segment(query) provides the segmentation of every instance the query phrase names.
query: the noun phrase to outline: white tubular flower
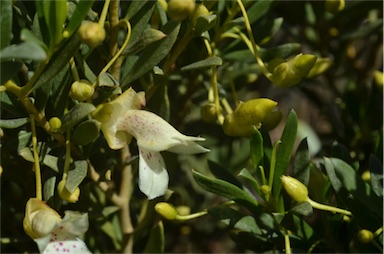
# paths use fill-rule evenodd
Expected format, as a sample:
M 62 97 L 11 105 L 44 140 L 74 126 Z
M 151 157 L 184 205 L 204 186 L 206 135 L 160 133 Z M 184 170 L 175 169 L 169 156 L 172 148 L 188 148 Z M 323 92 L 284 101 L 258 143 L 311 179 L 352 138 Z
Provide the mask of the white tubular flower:
M 209 150 L 195 143 L 195 141 L 203 141 L 206 139 L 199 137 L 191 137 L 182 134 L 162 118 L 155 114 L 144 110 L 140 110 L 138 106 L 143 104 L 144 100 L 141 93 L 136 94 L 131 87 L 118 98 L 102 107 L 109 108 L 108 113 L 110 117 L 104 118 L 103 114 L 94 114 L 95 118 L 102 122 L 101 128 L 111 149 L 120 149 L 126 144 L 130 143 L 132 137 L 136 138 L 139 149 L 139 189 L 150 199 L 164 195 L 167 189 L 169 180 L 168 173 L 165 168 L 165 164 L 160 152 L 167 150 L 171 152 L 182 154 L 192 154 L 208 152 Z M 131 105 L 130 107 L 126 106 L 121 111 L 119 105 Z M 137 103 L 132 103 L 135 99 Z
M 66 211 L 63 220 L 56 211 L 49 207 L 45 202 L 35 198 L 31 198 L 27 203 L 25 217 L 23 223 L 24 231 L 37 243 L 40 253 L 91 253 L 84 242 L 78 237 L 87 231 L 88 227 L 88 216 L 89 215 L 71 211 Z

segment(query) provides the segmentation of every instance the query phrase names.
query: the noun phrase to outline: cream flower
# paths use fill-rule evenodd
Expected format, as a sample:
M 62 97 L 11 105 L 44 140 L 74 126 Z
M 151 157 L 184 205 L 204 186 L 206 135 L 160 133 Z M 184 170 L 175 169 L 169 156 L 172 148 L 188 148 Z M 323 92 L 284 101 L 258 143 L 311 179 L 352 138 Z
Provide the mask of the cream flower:
M 182 134 L 162 118 L 155 114 L 144 110 L 140 110 L 140 106 L 145 105 L 144 93 L 136 93 L 131 87 L 115 100 L 109 103 L 104 104 L 97 108 L 93 116 L 98 120 L 102 122 L 101 128 L 110 148 L 115 149 L 121 149 L 124 145 L 129 144 L 133 136 L 137 140 L 137 144 L 139 148 L 139 189 L 151 199 L 164 195 L 167 189 L 169 180 L 168 173 L 165 168 L 165 164 L 160 152 L 167 150 L 171 152 L 182 154 L 192 154 L 208 152 L 209 150 L 195 143 L 195 141 L 203 141 L 206 139 L 199 137 L 191 137 Z
M 88 228 L 88 214 L 79 214 L 78 212 L 66 211 L 63 219 L 57 212 L 48 206 L 45 202 L 35 198 L 31 198 L 27 203 L 24 221 L 23 220 L 24 231 L 37 243 L 40 253 L 91 253 L 84 242 L 78 237 L 86 232 Z

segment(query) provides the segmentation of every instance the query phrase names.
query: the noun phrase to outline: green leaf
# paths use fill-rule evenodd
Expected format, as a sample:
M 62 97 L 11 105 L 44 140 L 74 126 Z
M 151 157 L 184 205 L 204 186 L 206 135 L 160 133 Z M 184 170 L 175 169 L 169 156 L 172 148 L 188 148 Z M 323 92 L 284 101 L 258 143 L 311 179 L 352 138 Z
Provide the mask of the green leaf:
M 54 176 L 52 176 L 44 182 L 43 193 L 44 200 L 49 200 L 52 196 L 53 198 L 56 188 L 56 177 Z
M 105 86 L 108 87 L 115 87 L 119 86 L 119 84 L 118 80 L 115 79 L 111 74 L 107 73 L 102 73 L 96 78 L 99 80 L 97 80 L 99 87 Z
M 8 46 L 11 40 L 12 36 L 12 12 L 12 0 L 4 0 L 0 1 L 0 14 L 1 12 L 0 21 L 0 29 L 1 33 L 0 40 L 0 50 Z
M 165 240 L 163 223 L 161 220 L 150 230 L 149 237 L 144 250 L 143 253 L 164 253 Z
M 211 56 L 213 57 L 209 57 L 203 60 L 198 61 L 188 65 L 182 67 L 181 69 L 182 71 L 193 70 L 201 68 L 205 68 L 215 66 L 219 66 L 223 63 L 221 58 L 217 56 Z
M 291 110 L 281 137 L 281 143 L 277 152 L 277 159 L 275 168 L 275 172 L 273 182 L 272 194 L 277 200 L 280 195 L 281 185 L 281 176 L 286 173 L 289 164 L 293 149 L 296 139 L 297 128 L 298 122 L 296 114 L 294 110 Z
M 252 185 L 252 186 L 254 189 L 256 191 L 261 195 L 259 188 L 259 184 L 252 174 L 245 168 L 240 171 L 239 176 L 240 176 L 248 180 L 249 180 Z
M 66 19 L 67 13 L 67 1 L 63 0 L 57 0 L 53 1 L 49 0 L 43 0 L 42 5 L 45 21 L 48 27 L 50 38 L 50 47 L 54 47 L 61 40 L 62 36 L 63 25 Z
M 209 169 L 215 177 L 228 182 L 240 188 L 242 187 L 242 183 L 229 171 L 227 167 L 223 167 L 223 166 L 210 160 L 208 160 L 208 163 Z
M 247 11 L 248 17 L 251 24 L 255 22 L 265 15 L 269 10 L 270 9 L 272 4 L 273 4 L 273 0 L 264 0 L 262 1 L 258 1 L 250 7 Z
M 6 128 L 11 129 L 20 127 L 24 125 L 28 122 L 29 122 L 29 117 L 23 117 L 25 118 L 9 119 L 0 119 L 0 127 L 2 128 Z
M 127 87 L 130 83 L 143 75 L 149 71 L 161 61 L 166 56 L 167 56 L 176 40 L 180 29 L 180 22 L 174 21 L 169 21 L 161 30 L 168 36 L 163 39 L 155 42 L 151 44 L 146 48 L 145 48 L 140 56 L 131 69 L 125 75 L 121 83 L 123 87 Z
M 252 216 L 247 216 L 229 207 L 225 206 L 219 206 L 208 209 L 208 214 L 209 214 L 216 219 L 221 221 L 227 225 L 236 229 L 243 230 L 241 231 L 257 234 L 262 234 L 262 232 L 255 220 Z
M 309 216 L 313 214 L 313 209 L 309 202 L 301 202 L 303 203 L 299 203 L 290 209 L 289 212 L 293 213 L 298 215 Z
M 219 195 L 225 197 L 230 200 L 233 200 L 249 209 L 251 211 L 256 211 L 260 210 L 259 205 L 255 198 L 243 190 L 236 186 L 223 180 L 216 179 L 207 177 L 193 170 L 193 176 L 197 183 L 205 190 Z
M 250 139 L 250 153 L 253 166 L 253 168 L 257 169 L 264 156 L 263 142 L 263 138 L 260 132 L 257 128 L 254 128 L 253 132 Z
M 292 55 L 298 53 L 301 47 L 302 46 L 298 43 L 288 43 L 276 47 L 267 49 L 263 48 L 260 48 L 259 51 L 260 56 L 264 61 L 268 62 L 275 58 L 287 58 Z M 238 50 L 230 51 L 227 53 L 223 55 L 223 59 L 233 61 L 238 61 L 253 62 L 255 61 L 254 57 L 247 48 L 243 50 Z
M 293 166 L 293 170 L 292 174 L 294 177 L 305 185 L 308 186 L 310 177 L 310 159 L 307 141 L 305 137 L 301 142 L 298 148 L 297 149 L 294 159 Z
M 339 159 L 335 158 L 326 158 L 325 156 L 324 160 L 326 169 L 330 180 L 333 187 L 338 194 L 343 194 L 342 191 L 345 190 L 349 193 L 360 202 L 368 209 L 375 213 L 382 219 L 383 213 L 383 200 L 374 193 L 369 185 L 365 183 L 352 167 L 345 162 Z
M 73 14 L 70 19 L 67 27 L 66 30 L 68 33 L 68 37 L 72 36 L 72 35 L 77 29 L 85 18 L 88 12 L 92 6 L 94 1 L 95 0 L 81 0 L 76 6 L 76 8 Z
M 86 120 L 78 125 L 74 131 L 73 134 L 72 138 L 75 143 L 79 145 L 86 145 L 90 143 L 96 139 L 99 136 L 101 123 L 95 120 Z
M 372 188 L 376 195 L 380 197 L 383 197 L 383 166 L 379 159 L 374 155 L 371 155 L 369 159 L 370 176 L 370 180 Z
M 74 106 L 71 110 L 66 113 L 61 120 L 62 120 L 62 125 L 61 129 L 63 130 L 71 128 L 81 121 L 84 118 L 90 114 L 95 108 L 96 107 L 92 104 L 88 103 L 79 103 Z
M 266 44 L 271 38 L 281 27 L 283 23 L 283 18 L 279 17 L 272 20 L 267 19 L 257 24 L 257 29 L 253 30 L 253 34 L 256 42 L 259 46 L 262 45 Z
M 24 30 L 23 28 L 20 35 L 20 39 L 24 41 L 24 42 L 28 42 L 41 46 L 41 48 L 45 50 L 46 51 L 48 51 L 48 49 L 46 45 L 45 45 L 43 41 L 42 41 L 38 38 L 36 36 L 33 32 L 29 30 L 24 28 Z
M 73 193 L 78 186 L 79 186 L 86 176 L 87 174 L 88 164 L 86 160 L 76 160 L 78 161 L 74 161 L 73 166 L 74 164 L 74 169 L 70 170 L 68 173 L 68 175 L 65 187 L 70 193 Z
M 197 18 L 194 33 L 196 35 L 200 35 L 212 28 L 212 27 L 216 24 L 217 16 L 216 14 L 205 14 L 207 15 L 202 15 Z
M 38 78 L 32 89 L 32 91 L 40 87 L 48 82 L 52 79 L 68 64 L 70 59 L 74 56 L 75 53 L 78 49 L 80 45 L 80 41 L 78 35 L 73 35 L 66 43 L 61 46 L 51 58 L 49 62 L 42 73 Z
M 2 62 L 12 60 L 12 61 L 19 60 L 27 60 L 42 61 L 46 59 L 47 55 L 45 51 L 40 45 L 30 42 L 26 42 L 16 45 L 11 45 L 5 48 L 0 51 L 0 61 Z

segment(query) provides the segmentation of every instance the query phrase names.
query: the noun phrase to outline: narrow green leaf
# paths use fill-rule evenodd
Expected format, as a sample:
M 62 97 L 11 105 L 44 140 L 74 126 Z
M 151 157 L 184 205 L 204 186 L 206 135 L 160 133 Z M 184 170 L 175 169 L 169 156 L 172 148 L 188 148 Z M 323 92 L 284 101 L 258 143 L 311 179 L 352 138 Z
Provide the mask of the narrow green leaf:
M 261 194 L 259 190 L 259 184 L 252 174 L 245 168 L 240 171 L 239 176 L 240 176 L 248 180 L 249 180 L 252 185 L 252 186 L 256 192 L 257 191 L 261 196 Z
M 0 21 L 0 29 L 1 33 L 0 40 L 0 50 L 8 46 L 11 40 L 12 36 L 12 7 L 12 0 L 4 0 L 0 1 L 0 14 L 1 12 Z
M 171 49 L 177 38 L 180 28 L 180 22 L 174 21 L 169 21 L 161 30 L 168 36 L 163 39 L 155 42 L 151 44 L 146 48 L 145 48 L 140 56 L 131 69 L 126 74 L 121 83 L 123 87 L 127 87 L 130 83 L 146 73 L 151 70 L 169 53 Z
M 13 60 L 11 61 L 20 60 L 27 60 L 42 61 L 46 59 L 47 55 L 45 51 L 40 45 L 30 42 L 26 42 L 16 45 L 11 45 L 5 48 L 0 51 L 0 60 L 1 62 L 6 61 Z
M 150 230 L 149 237 L 144 250 L 143 253 L 164 253 L 165 240 L 163 223 L 161 220 Z
M 56 188 L 56 176 L 52 176 L 44 182 L 43 193 L 44 200 L 49 200 L 52 196 L 53 198 Z
M 88 12 L 92 6 L 94 1 L 95 0 L 81 0 L 76 6 L 76 8 L 73 14 L 70 19 L 67 27 L 66 30 L 68 32 L 68 36 L 72 36 L 72 35 L 77 29 L 85 18 Z
M 27 117 L 23 117 L 25 118 L 9 119 L 0 119 L 0 127 L 2 128 L 6 128 L 11 129 L 20 127 L 24 125 L 28 122 L 29 122 L 29 118 Z
M 80 42 L 79 37 L 75 34 L 59 49 L 57 51 L 52 57 L 43 72 L 38 78 L 34 85 L 32 90 L 34 90 L 45 84 L 55 77 L 69 62 L 69 61 L 73 56 L 80 46 Z
M 277 158 L 274 177 L 273 184 L 272 194 L 277 200 L 280 195 L 281 185 L 281 177 L 286 171 L 288 167 L 290 160 L 292 152 L 296 139 L 297 128 L 298 122 L 296 114 L 294 110 L 292 110 L 289 115 L 284 129 L 282 135 L 281 139 L 281 143 L 277 152 Z
M 227 167 L 223 167 L 223 166 L 217 163 L 210 160 L 208 160 L 208 163 L 209 169 L 215 177 L 228 182 L 232 184 L 238 186 L 236 187 L 242 188 L 242 183 L 234 176 L 232 172 L 229 171 Z
M 251 158 L 253 165 L 254 168 L 257 169 L 259 165 L 262 160 L 264 155 L 263 142 L 263 138 L 260 132 L 257 128 L 254 128 L 253 132 L 250 139 L 250 150 Z
M 53 1 L 49 0 L 43 0 L 42 3 L 45 21 L 48 27 L 50 38 L 50 47 L 54 47 L 61 40 L 62 36 L 63 25 L 65 21 L 67 14 L 67 1 L 63 0 L 57 0 Z
M 370 176 L 370 180 L 372 188 L 376 195 L 380 196 L 378 197 L 383 197 L 383 166 L 379 159 L 376 155 L 371 155 L 369 159 Z
M 223 63 L 221 58 L 217 56 L 211 56 L 213 57 L 209 57 L 203 60 L 198 61 L 188 65 L 182 67 L 181 69 L 182 71 L 193 70 L 201 68 L 205 68 L 215 66 L 219 66 Z
M 207 15 L 202 15 L 197 18 L 194 33 L 196 35 L 200 35 L 212 28 L 212 27 L 216 24 L 217 16 L 216 14 L 205 14 Z
M 43 164 L 47 166 L 53 170 L 58 173 L 59 172 L 58 165 L 58 158 L 55 156 L 49 154 L 45 154 L 43 160 Z
M 70 193 L 73 193 L 78 186 L 79 186 L 86 176 L 87 174 L 88 164 L 86 160 L 76 160 L 78 161 L 74 161 L 73 166 L 74 164 L 74 169 L 70 170 L 68 173 L 68 175 L 65 187 Z
M 93 120 L 87 120 L 79 124 L 74 131 L 72 137 L 74 142 L 79 145 L 86 145 L 90 143 L 96 139 L 99 136 L 101 123 L 97 121 L 92 119 Z
M 331 182 L 335 190 L 339 193 L 343 189 L 344 189 L 362 203 L 363 203 L 366 208 L 371 210 L 375 213 L 382 218 L 383 206 L 383 200 L 374 193 L 369 185 L 365 183 L 352 167 L 345 162 L 339 159 L 335 158 L 324 158 L 325 164 L 326 169 Z
M 96 107 L 92 104 L 88 103 L 81 103 L 77 104 L 72 108 L 63 116 L 62 121 L 62 129 L 64 130 L 70 128 L 74 126 L 78 123 L 85 117 L 91 113 L 95 108 Z
M 35 5 L 37 13 L 36 14 L 35 19 L 37 18 L 38 21 L 35 27 L 38 26 L 39 32 L 41 33 L 39 33 L 42 37 L 42 39 L 46 45 L 50 45 L 50 31 L 46 22 L 45 16 L 45 12 L 44 10 L 48 0 L 43 0 L 45 1 L 35 1 Z
M 308 186 L 310 177 L 310 159 L 307 141 L 305 137 L 301 142 L 297 150 L 294 158 L 292 175 L 301 182 L 305 185 Z
M 262 1 L 258 1 L 250 7 L 247 11 L 248 16 L 251 24 L 255 22 L 261 18 L 268 12 L 271 7 L 272 3 L 273 5 L 273 0 L 264 0 Z
M 227 198 L 227 199 L 232 200 L 246 207 L 251 211 L 256 211 L 260 210 L 259 205 L 255 198 L 243 190 L 236 186 L 223 180 L 211 178 L 205 176 L 200 173 L 193 171 L 193 176 L 197 183 L 205 190 Z
M 313 214 L 313 209 L 309 202 L 303 202 L 296 205 L 289 210 L 289 212 L 299 215 L 308 216 Z
M 24 30 L 23 28 L 20 35 L 20 39 L 24 41 L 24 42 L 28 42 L 36 44 L 40 46 L 46 51 L 48 51 L 48 49 L 44 42 L 39 39 L 32 31 L 24 28 Z
M 252 216 L 247 216 L 229 207 L 225 206 L 219 206 L 208 209 L 208 214 L 209 214 L 213 217 L 218 220 L 220 220 L 227 225 L 236 229 L 243 230 L 241 231 L 257 234 L 262 234 L 262 232 L 255 220 Z

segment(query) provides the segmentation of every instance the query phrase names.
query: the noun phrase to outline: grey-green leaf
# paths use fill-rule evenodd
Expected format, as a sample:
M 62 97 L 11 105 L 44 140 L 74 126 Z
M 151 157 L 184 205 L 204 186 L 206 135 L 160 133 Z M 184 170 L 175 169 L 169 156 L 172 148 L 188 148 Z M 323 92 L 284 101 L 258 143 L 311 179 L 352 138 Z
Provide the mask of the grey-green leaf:
M 69 111 L 63 116 L 62 121 L 62 129 L 64 130 L 70 128 L 74 126 L 78 123 L 85 117 L 91 113 L 95 108 L 96 107 L 92 104 L 88 103 L 81 103 L 77 104 Z
M 163 39 L 155 42 L 145 48 L 140 56 L 133 66 L 124 77 L 122 82 L 122 87 L 127 87 L 130 83 L 146 73 L 151 70 L 162 60 L 167 56 L 176 40 L 180 29 L 180 22 L 174 21 L 169 21 L 161 30 L 168 36 Z
M 192 70 L 197 69 L 210 67 L 215 66 L 219 66 L 223 63 L 221 58 L 217 56 L 211 56 L 213 57 L 209 57 L 203 60 L 201 60 L 185 66 L 180 69 L 183 71 Z
M 12 36 L 12 7 L 12 0 L 4 0 L 0 1 L 0 14 L 1 12 L 0 21 L 0 29 L 1 33 L 0 40 L 0 50 L 8 46 L 11 40 Z
M 257 200 L 248 193 L 236 186 L 223 180 L 211 178 L 205 176 L 200 173 L 193 171 L 193 176 L 196 181 L 201 187 L 207 191 L 214 193 L 227 198 L 236 202 L 246 207 L 251 211 L 256 211 L 260 210 L 259 204 L 258 204 Z
M 47 55 L 45 51 L 40 45 L 30 42 L 26 42 L 16 45 L 11 45 L 5 48 L 0 51 L 0 60 L 1 62 L 11 60 L 27 60 L 42 61 L 46 59 Z
M 70 170 L 68 174 L 68 176 L 65 187 L 72 194 L 75 190 L 80 184 L 84 179 L 86 177 L 87 173 L 88 164 L 86 160 L 78 160 L 73 163 L 74 167 L 74 169 Z
M 2 128 L 6 128 L 11 129 L 20 127 L 24 125 L 28 122 L 29 122 L 29 118 L 27 117 L 23 117 L 25 118 L 9 119 L 0 119 L 0 127 Z

